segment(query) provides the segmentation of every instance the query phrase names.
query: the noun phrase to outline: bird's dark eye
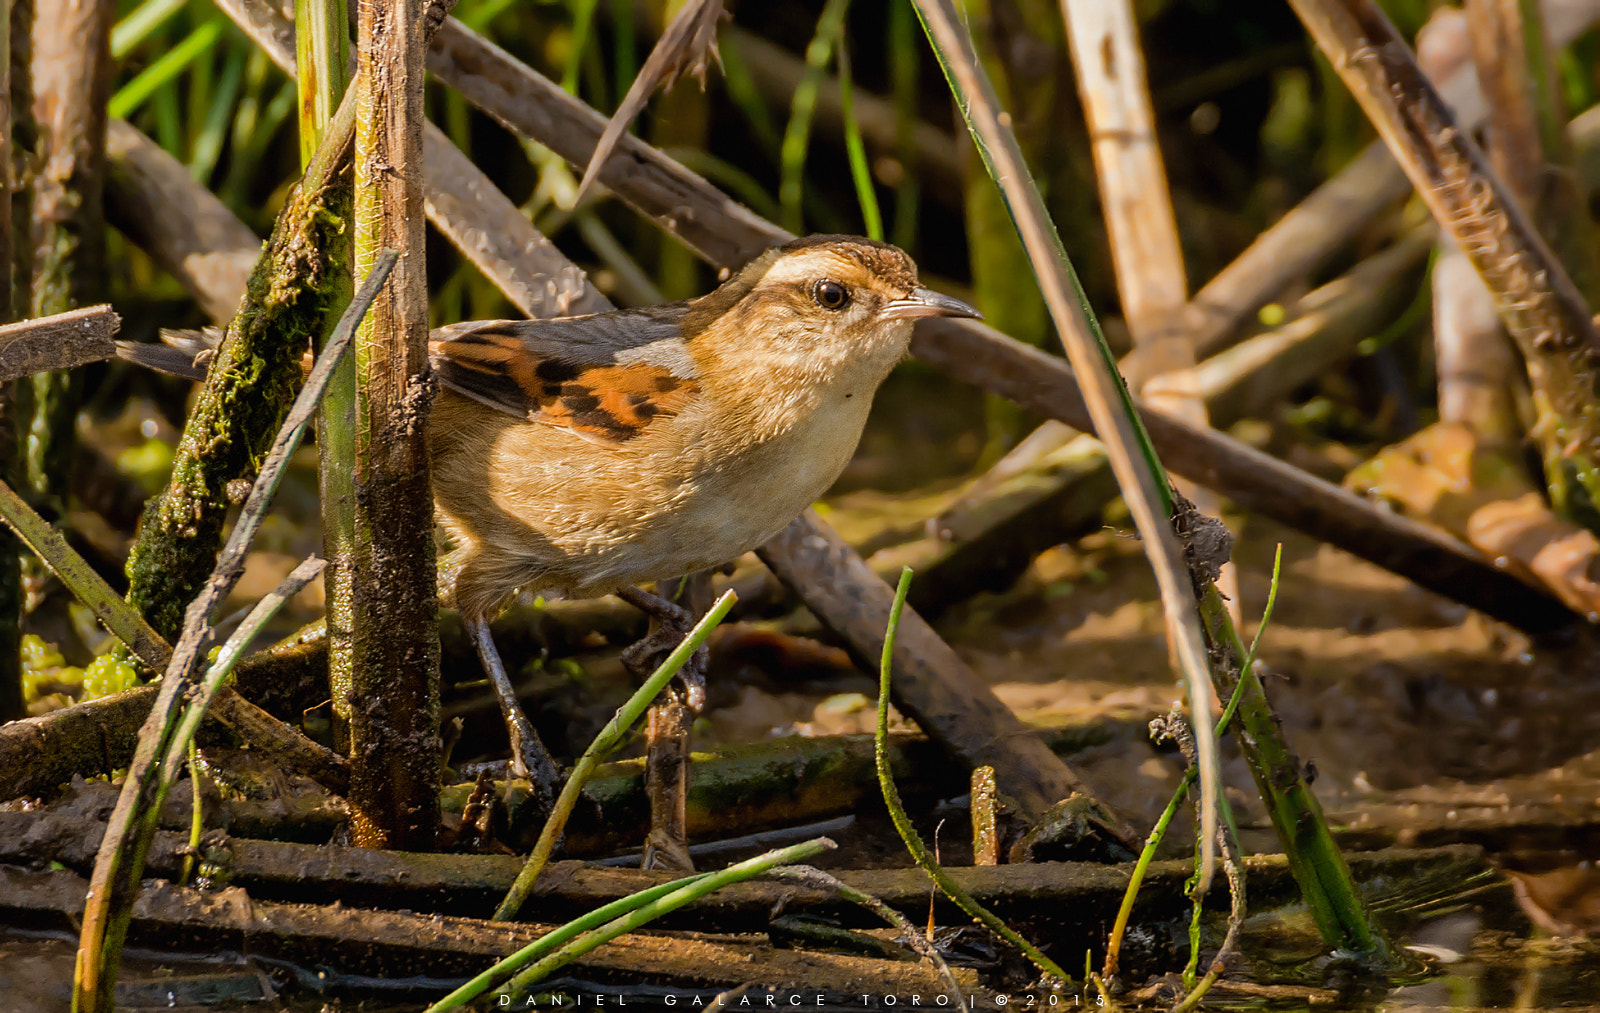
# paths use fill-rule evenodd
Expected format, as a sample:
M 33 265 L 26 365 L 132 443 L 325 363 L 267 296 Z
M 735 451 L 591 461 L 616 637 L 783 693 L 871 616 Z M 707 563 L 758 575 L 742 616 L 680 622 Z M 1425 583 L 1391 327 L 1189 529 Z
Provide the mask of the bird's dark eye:
M 813 289 L 813 297 L 819 305 L 826 309 L 835 311 L 843 309 L 850 301 L 849 292 L 843 284 L 830 280 L 823 280 L 816 283 Z

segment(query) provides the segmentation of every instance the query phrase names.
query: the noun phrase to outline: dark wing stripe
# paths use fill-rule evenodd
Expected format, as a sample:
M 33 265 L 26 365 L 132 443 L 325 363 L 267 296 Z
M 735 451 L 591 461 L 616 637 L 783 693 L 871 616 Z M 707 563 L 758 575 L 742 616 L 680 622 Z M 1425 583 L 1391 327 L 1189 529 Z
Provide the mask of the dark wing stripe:
M 493 321 L 454 325 L 434 331 L 431 352 L 436 374 L 447 387 L 491 407 L 517 417 L 572 430 L 592 439 L 619 443 L 639 434 L 653 418 L 674 415 L 687 405 L 699 388 L 696 381 L 676 375 L 665 366 L 643 362 L 617 363 L 617 353 L 658 341 L 680 337 L 681 305 L 549 321 Z

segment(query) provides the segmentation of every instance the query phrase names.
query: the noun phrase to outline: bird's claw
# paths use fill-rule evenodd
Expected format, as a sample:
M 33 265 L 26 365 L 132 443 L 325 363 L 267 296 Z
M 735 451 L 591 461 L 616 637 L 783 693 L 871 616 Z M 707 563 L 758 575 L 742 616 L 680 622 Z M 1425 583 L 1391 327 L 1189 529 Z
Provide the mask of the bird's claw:
M 626 649 L 621 656 L 624 663 L 639 679 L 647 678 L 672 650 L 676 649 L 687 635 L 689 627 L 680 628 L 673 624 L 660 627 L 642 640 Z M 700 714 L 705 702 L 705 679 L 709 658 L 708 648 L 702 644 L 678 670 L 677 678 L 683 685 L 686 702 L 692 713 Z

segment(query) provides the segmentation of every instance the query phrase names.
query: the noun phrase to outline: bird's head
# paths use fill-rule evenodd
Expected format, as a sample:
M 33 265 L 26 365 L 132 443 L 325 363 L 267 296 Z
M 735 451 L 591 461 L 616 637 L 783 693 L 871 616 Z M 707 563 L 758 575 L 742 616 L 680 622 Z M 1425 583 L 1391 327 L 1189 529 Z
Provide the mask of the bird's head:
M 752 368 L 797 369 L 809 373 L 863 369 L 879 373 L 877 380 L 906 352 L 914 320 L 929 316 L 980 317 L 980 313 L 963 302 L 920 286 L 913 260 L 895 246 L 855 236 L 821 235 L 795 240 L 766 251 L 709 294 L 693 302 L 682 324 L 685 337 L 725 362 L 750 363 Z

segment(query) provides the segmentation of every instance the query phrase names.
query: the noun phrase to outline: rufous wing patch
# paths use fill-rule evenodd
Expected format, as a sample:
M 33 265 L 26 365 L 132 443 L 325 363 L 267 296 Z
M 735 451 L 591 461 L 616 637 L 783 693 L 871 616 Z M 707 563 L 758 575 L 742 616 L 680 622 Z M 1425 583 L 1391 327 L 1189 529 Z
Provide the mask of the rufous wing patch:
M 578 364 L 537 352 L 518 336 L 484 328 L 446 340 L 433 342 L 430 349 L 442 383 L 490 407 L 539 423 L 569 429 L 594 441 L 620 443 L 638 435 L 654 419 L 678 414 L 699 389 L 697 381 L 680 377 L 664 366 L 647 362 Z

